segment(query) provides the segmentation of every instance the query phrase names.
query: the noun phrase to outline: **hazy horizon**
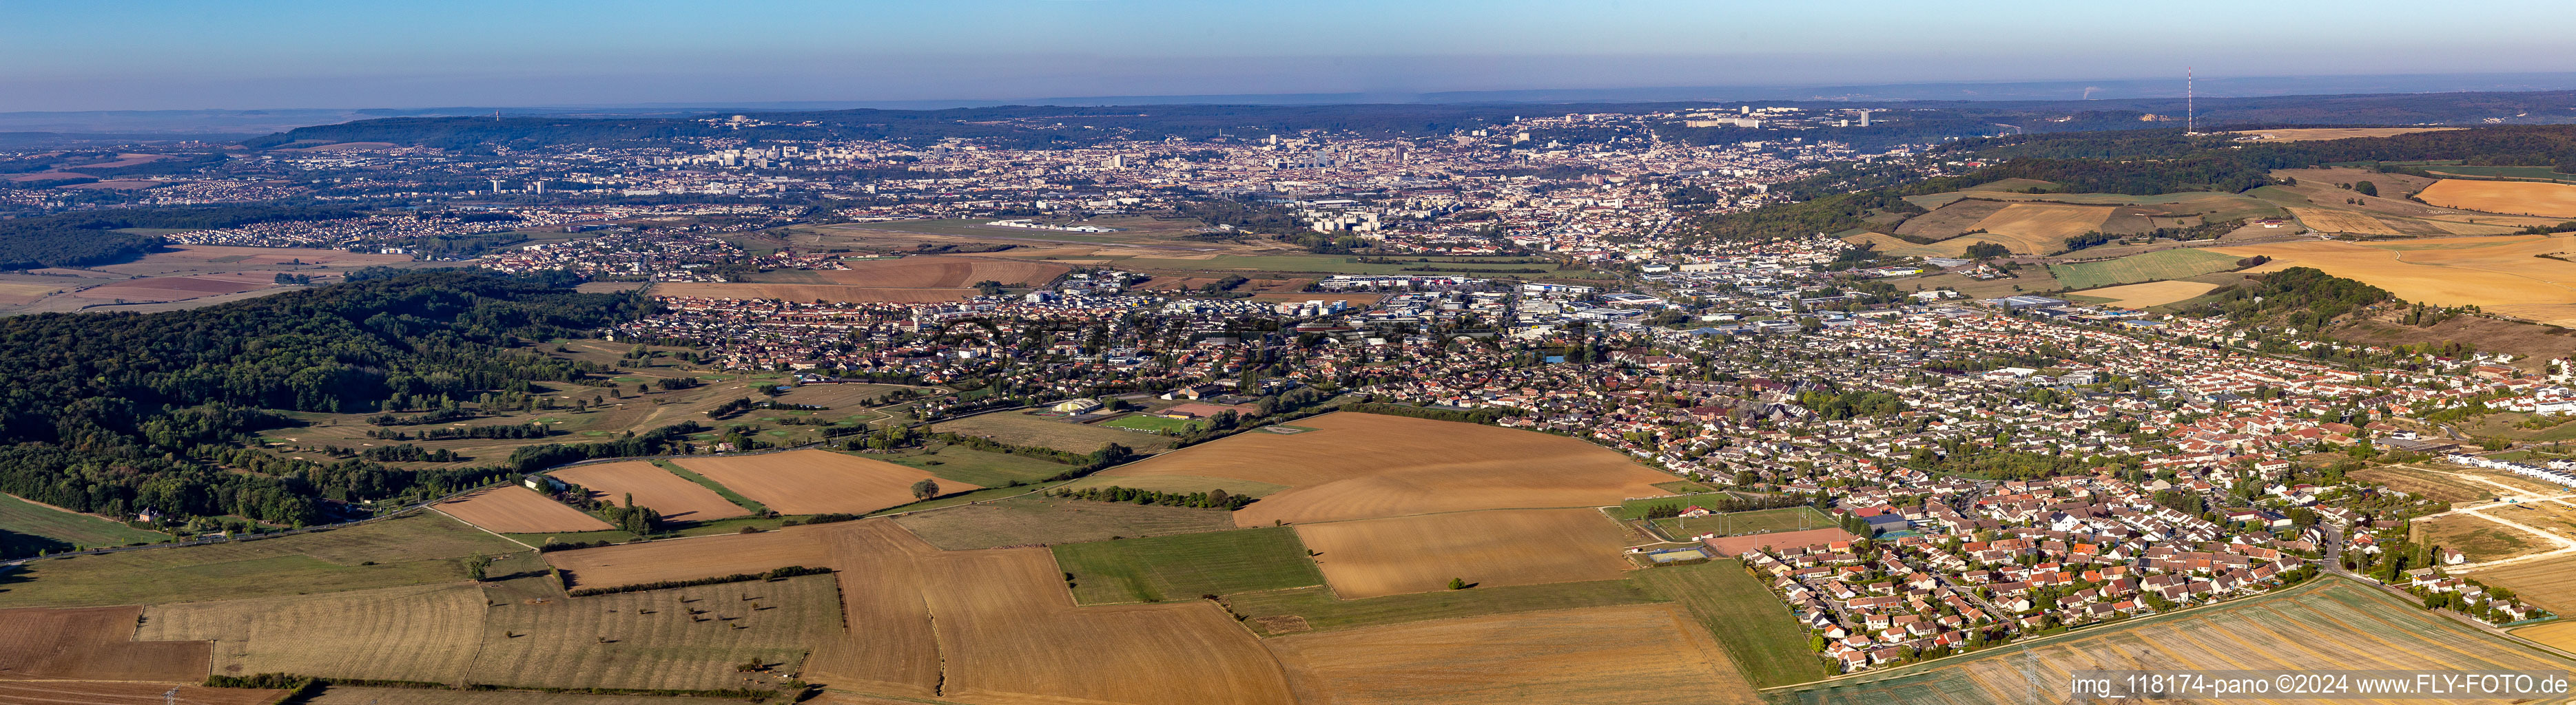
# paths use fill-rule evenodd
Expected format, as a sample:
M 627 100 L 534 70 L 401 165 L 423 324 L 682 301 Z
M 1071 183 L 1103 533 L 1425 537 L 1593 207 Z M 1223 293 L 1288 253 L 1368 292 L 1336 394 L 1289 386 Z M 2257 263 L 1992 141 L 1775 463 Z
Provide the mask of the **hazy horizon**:
M 1825 6 L 1639 1 L 1566 11 L 1536 2 L 1374 4 L 1338 1 L 1230 5 L 1151 0 L 998 0 L 941 4 L 788 2 L 724 7 L 667 2 L 357 6 L 283 0 L 218 5 L 139 1 L 109 13 L 78 4 L 14 6 L 20 20 L 1 28 L 0 112 L 859 102 L 1005 102 L 1081 96 L 1410 95 L 1478 91 L 1618 90 L 1697 86 L 1850 86 L 2178 79 L 2185 65 L 2217 83 L 2237 77 L 2534 74 L 2564 70 L 2576 50 L 2550 35 L 2576 16 L 2565 4 L 2501 0 L 2440 8 L 2379 2 L 2181 3 L 2151 8 L 2068 7 L 2045 13 L 2005 13 L 1983 5 L 1870 2 Z M 2283 35 L 2279 23 L 2294 19 L 2303 31 Z

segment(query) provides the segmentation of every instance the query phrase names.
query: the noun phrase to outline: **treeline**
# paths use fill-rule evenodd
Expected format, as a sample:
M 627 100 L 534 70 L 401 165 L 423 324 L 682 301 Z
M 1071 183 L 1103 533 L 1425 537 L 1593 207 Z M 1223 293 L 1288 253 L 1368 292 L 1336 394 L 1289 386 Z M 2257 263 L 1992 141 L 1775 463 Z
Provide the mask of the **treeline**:
M 2209 222 L 2187 227 L 2162 227 L 2139 233 L 2105 233 L 2097 231 L 2089 231 L 2080 235 L 2068 237 L 2064 241 L 2068 250 L 2078 250 L 2109 243 L 2117 240 L 2134 237 L 2174 239 L 2183 241 L 2202 240 L 2213 240 L 2246 225 L 2245 218 L 2225 221 Z
M 1890 393 L 1865 390 L 1841 393 L 1818 391 L 1800 392 L 1796 398 L 1797 403 L 1809 409 L 1826 420 L 1845 420 L 1857 417 L 1886 415 L 1905 411 L 1909 408 L 1901 399 Z
M 164 241 L 159 237 L 117 231 L 128 228 L 181 229 L 221 228 L 261 222 L 334 219 L 356 216 L 355 212 L 331 207 L 256 206 L 150 207 L 75 212 L 0 220 L 0 270 L 93 265 L 129 260 L 158 248 Z
M 400 416 L 390 413 L 377 414 L 366 418 L 370 424 L 379 426 L 416 425 L 452 422 L 481 417 L 481 412 L 462 408 L 446 408 L 427 413 L 409 416 Z
M 1092 501 L 1198 508 L 1211 508 L 1237 510 L 1256 501 L 1253 497 L 1230 494 L 1221 489 L 1186 494 L 1112 486 L 1077 489 L 1057 489 L 1052 492 L 1053 496 Z
M 579 597 L 693 587 L 755 581 L 770 581 L 802 576 L 834 573 L 833 569 L 825 567 L 788 566 L 773 569 L 764 573 L 747 573 L 688 580 L 662 581 L 601 588 L 583 588 L 568 590 L 569 597 Z
M 630 433 L 619 440 L 577 444 L 547 444 L 522 447 L 515 450 L 506 462 L 508 468 L 522 473 L 588 459 L 660 455 L 676 451 L 686 445 L 687 436 L 709 429 L 694 422 L 684 421 L 640 434 Z
M 1494 409 L 1456 410 L 1427 408 L 1400 404 L 1380 403 L 1359 403 L 1342 406 L 1341 410 L 1355 412 L 1467 423 L 1488 424 L 1499 418 L 1510 414 Z
M 366 448 L 357 455 L 363 459 L 380 462 L 456 462 L 471 459 L 446 449 L 425 449 L 409 443 L 396 445 Z
M 401 441 L 414 440 L 477 439 L 526 439 L 543 438 L 555 433 L 554 429 L 543 424 L 534 422 L 525 424 L 501 424 L 428 429 L 416 432 L 369 429 L 368 436 L 372 438 Z
M 1793 494 L 1765 495 L 1749 499 L 1723 493 L 1683 497 L 1688 502 L 1656 505 L 1648 508 L 1644 514 L 1644 519 L 1676 518 L 1690 505 L 1695 505 L 1718 514 L 1763 510 L 1806 505 L 1811 501 L 1807 496 Z
M 655 533 L 661 528 L 662 516 L 655 510 L 634 504 L 631 493 L 625 495 L 622 502 L 611 502 L 595 499 L 591 490 L 583 486 L 566 482 L 566 489 L 554 494 L 555 499 L 570 506 L 598 516 L 617 528 L 639 535 Z
M 212 460 L 230 455 L 259 431 L 295 423 L 266 409 L 333 412 L 369 410 L 394 393 L 459 393 L 530 380 L 575 380 L 589 373 L 579 365 L 512 350 L 523 340 L 581 335 L 639 314 L 650 302 L 625 295 L 579 294 L 471 272 L 439 272 L 307 290 L 189 310 L 155 314 L 41 314 L 0 319 L 0 366 L 14 372 L 0 409 L 0 491 L 80 511 L 119 515 L 150 506 L 180 518 L 229 514 L 281 524 L 311 523 L 322 515 L 316 499 L 377 500 L 421 483 L 349 480 L 374 471 L 331 470 L 300 478 L 227 472 Z
M 1924 471 L 1960 474 L 1995 480 L 2036 480 L 2065 475 L 2089 475 L 2108 469 L 2135 468 L 2140 461 L 2137 456 L 2094 456 L 2046 454 L 2016 451 L 1982 445 L 1981 440 L 1946 439 L 1939 442 L 1940 453 L 1928 448 L 1916 448 L 1907 464 Z

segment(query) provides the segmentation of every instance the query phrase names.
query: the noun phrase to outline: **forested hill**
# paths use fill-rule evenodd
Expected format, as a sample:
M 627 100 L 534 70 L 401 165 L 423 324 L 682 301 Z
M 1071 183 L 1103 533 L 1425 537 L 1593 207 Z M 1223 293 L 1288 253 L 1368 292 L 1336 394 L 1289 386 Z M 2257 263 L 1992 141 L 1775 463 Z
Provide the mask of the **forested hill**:
M 184 311 L 153 314 L 45 314 L 0 319 L 0 366 L 13 374 L 0 405 L 0 491 L 77 510 L 115 514 L 148 507 L 184 515 L 235 514 L 283 523 L 315 520 L 318 497 L 369 499 L 389 496 L 407 483 L 376 468 L 280 476 L 218 468 L 252 432 L 292 422 L 271 410 L 362 412 L 394 393 L 459 396 L 542 380 L 583 380 L 592 372 L 579 365 L 509 348 L 526 340 L 586 333 L 647 312 L 650 302 L 628 294 L 585 294 L 473 272 L 439 271 L 326 287 Z

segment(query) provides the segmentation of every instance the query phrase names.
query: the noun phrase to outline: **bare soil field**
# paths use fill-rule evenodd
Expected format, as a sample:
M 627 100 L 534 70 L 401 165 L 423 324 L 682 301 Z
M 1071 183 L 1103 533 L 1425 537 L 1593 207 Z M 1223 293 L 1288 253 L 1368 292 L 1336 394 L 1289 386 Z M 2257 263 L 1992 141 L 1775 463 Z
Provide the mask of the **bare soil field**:
M 511 485 L 481 491 L 434 505 L 434 509 L 471 524 L 496 533 L 556 533 L 607 530 L 615 528 L 603 521 L 518 485 Z
M 2182 281 L 2161 281 L 2116 286 L 2067 293 L 2111 300 L 2111 305 L 2139 309 L 2181 301 L 2205 294 L 2218 286 L 2204 282 Z
M 784 514 L 863 513 L 916 501 L 908 489 L 917 481 L 932 478 L 931 473 L 901 465 L 819 450 L 802 450 L 783 453 L 725 457 L 691 457 L 673 461 L 677 464 L 714 480 L 740 494 Z M 942 494 L 974 490 L 983 488 L 951 480 L 939 480 Z
M 2440 206 L 2496 213 L 2566 218 L 2576 216 L 2576 185 L 2533 182 L 2444 179 L 2424 188 L 2417 196 L 2422 202 Z
M 2482 562 L 2541 552 L 2556 546 L 2526 532 L 2478 516 L 2451 515 L 2439 517 L 2417 519 L 2411 522 L 2412 540 L 2420 545 L 2440 546 L 2461 551 L 2473 562 Z M 2536 516 L 2515 516 L 2510 507 L 2485 510 L 2486 514 L 2528 525 L 2541 518 Z
M 659 512 L 664 519 L 678 521 L 702 521 L 748 515 L 749 511 L 699 484 L 679 477 L 649 462 L 630 461 L 569 467 L 549 473 L 554 477 L 591 490 L 591 499 L 627 506 L 628 500 Z
M 1278 637 L 1265 641 L 1286 668 L 1300 703 L 1343 705 L 1407 705 L 1421 703 L 1515 703 L 1690 704 L 1763 702 L 1702 628 L 1667 603 L 1483 616 Z
M 2306 241 L 2214 248 L 2217 252 L 2239 256 L 2268 255 L 2274 261 L 2248 271 L 2259 274 L 2294 267 L 2309 267 L 2374 285 L 2406 300 L 2441 305 L 2478 305 L 2488 311 L 2559 325 L 2576 324 L 2576 265 L 2536 256 L 2576 251 L 2576 239 L 2558 236 L 2502 236 L 2437 238 L 2368 243 Z
M 1297 524 L 1295 528 L 1337 596 L 1350 599 L 1445 590 L 1453 577 L 1476 586 L 1520 585 L 1617 579 L 1631 565 L 1620 556 L 1626 538 L 1618 525 L 1596 510 L 1587 508 L 1475 511 L 1348 521 Z
M 2399 466 L 2382 466 L 2354 472 L 2352 477 L 2384 484 L 2393 489 L 2444 502 L 2470 502 L 2494 496 L 2491 488 L 2457 478 Z
M 250 291 L 275 286 L 272 274 L 222 274 L 180 277 L 156 277 L 115 282 L 73 292 L 74 296 L 90 299 L 135 302 L 166 302 Z
M 732 534 L 625 544 L 606 547 L 544 553 L 546 563 L 569 574 L 572 587 L 607 587 L 761 572 L 784 566 L 822 566 L 831 559 L 817 537 L 834 525 L 820 525 L 749 534 Z
M 1088 453 L 1114 442 L 1144 452 L 1153 452 L 1171 448 L 1171 441 L 1165 437 L 1101 426 L 1070 423 L 1009 411 L 1003 411 L 937 423 L 931 430 L 977 436 L 1019 445 L 1036 445 L 1077 453 Z
M 31 303 L 53 292 L 62 290 L 78 284 L 67 282 L 59 284 L 9 282 L 0 284 L 0 305 L 18 305 Z
M 1979 198 L 1967 198 L 1943 206 L 1931 212 L 1908 219 L 1895 229 L 1894 234 L 1942 239 L 1954 237 L 1974 228 L 1981 222 L 2010 205 L 2004 202 Z
M 2264 141 L 2278 141 L 2283 142 L 2385 137 L 2423 132 L 2455 130 L 2464 128 L 2446 127 L 2398 127 L 2394 128 L 2290 128 L 2237 131 L 2233 134 L 2261 137 Z
M 2310 228 L 2321 232 L 2387 236 L 2395 236 L 2401 233 L 2370 214 L 2347 210 L 2291 207 L 2289 211 L 2303 224 Z
M 1851 540 L 1857 537 L 1839 527 L 1715 538 L 1705 542 L 1716 555 L 1723 557 L 1738 556 L 1754 548 L 1805 546 Z
M 146 609 L 139 637 L 152 640 L 200 640 L 213 642 L 213 672 L 224 676 L 280 672 L 323 677 L 455 682 L 466 678 L 482 635 L 485 606 L 484 591 L 470 584 L 449 583 L 358 591 L 152 606 Z
M 1291 435 L 1249 433 L 1187 448 L 1099 473 L 1103 476 L 1178 476 L 1247 480 L 1291 487 L 1233 513 L 1239 526 L 1267 526 L 1279 521 L 1301 523 L 1481 509 L 1603 506 L 1629 498 L 1667 495 L 1652 485 L 1674 477 L 1634 464 L 1622 454 L 1571 438 L 1472 424 L 1343 412 L 1302 419 L 1296 425 L 1318 430 Z
M 89 681 L 50 681 L 0 681 L 0 705 L 58 705 L 64 703 L 148 703 L 160 701 L 165 693 L 174 689 L 172 683 Z M 212 688 L 191 684 L 175 686 L 177 702 L 193 705 L 271 705 L 288 695 L 285 690 Z M 203 681 L 202 676 L 188 680 Z
M 202 641 L 138 641 L 134 638 L 141 607 L 128 606 L 67 609 L 0 609 L 0 667 L 0 681 L 39 679 L 193 682 L 205 679 L 209 661 L 209 643 Z

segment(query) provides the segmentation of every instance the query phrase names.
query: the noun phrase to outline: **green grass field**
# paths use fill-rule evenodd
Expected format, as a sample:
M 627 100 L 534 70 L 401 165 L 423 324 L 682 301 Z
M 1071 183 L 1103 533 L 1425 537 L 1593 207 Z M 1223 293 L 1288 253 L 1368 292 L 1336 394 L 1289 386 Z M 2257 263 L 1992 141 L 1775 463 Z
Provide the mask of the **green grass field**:
M 1052 547 L 1060 569 L 1073 575 L 1075 599 L 1081 604 L 1097 604 L 1195 599 L 1203 595 L 1275 590 L 1323 585 L 1323 578 L 1292 529 L 1285 526 L 1058 545 Z
M 1763 532 L 1795 531 L 1800 529 L 1829 528 L 1836 526 L 1836 522 L 1810 507 L 1800 506 L 1765 510 L 1719 514 L 1705 517 L 1655 519 L 1652 523 L 1676 538 L 1686 539 L 1693 534 L 1712 533 L 1727 536 Z
M 934 452 L 897 455 L 868 454 L 860 456 L 922 469 L 941 479 L 958 481 L 985 487 L 1002 487 L 1014 483 L 1035 483 L 1071 470 L 1072 466 L 1024 456 L 981 451 L 955 446 L 945 446 Z
M 1805 682 L 1829 675 L 1810 646 L 1808 633 L 1792 617 L 1787 607 L 1754 577 L 1745 572 L 1739 560 L 1725 559 L 1697 565 L 1650 568 L 1636 576 L 1652 593 L 1677 602 L 1712 632 L 1747 679 L 1757 688 Z
M 173 537 L 162 533 L 133 528 L 124 524 L 97 517 L 58 510 L 28 502 L 9 495 L 0 494 L 0 558 L 13 558 L 37 555 L 39 551 L 53 553 L 82 549 L 168 541 Z
M 422 513 L 360 526 L 287 537 L 202 546 L 165 548 L 38 561 L 0 576 L 0 607 L 59 607 L 165 603 L 314 593 L 462 580 L 466 575 L 459 558 L 476 553 L 498 556 L 528 549 L 439 514 Z
M 1633 580 L 1598 581 L 1491 587 L 1346 600 L 1337 599 L 1326 586 L 1226 595 L 1225 599 L 1234 612 L 1253 618 L 1280 616 L 1300 616 L 1312 631 L 1329 631 L 1428 620 L 1533 611 L 1659 602 L 1664 601 Z
M 2070 290 L 2079 290 L 2124 284 L 2180 279 L 2233 269 L 2240 258 L 2196 248 L 2178 248 L 2145 253 L 2099 262 L 2051 265 L 2049 269 L 2059 284 Z
M 1105 426 L 1155 431 L 1169 433 L 1184 433 L 1198 425 L 1194 422 L 1142 414 L 1132 414 L 1098 424 Z
M 949 507 L 906 515 L 895 520 L 927 542 L 946 550 L 965 550 L 1005 546 L 1066 544 L 1108 540 L 1114 537 L 1132 538 L 1236 529 L 1229 511 L 1028 496 L 1003 499 L 1004 495 L 994 494 L 983 504 Z M 1032 489 L 1024 487 L 973 493 L 965 496 L 993 493 L 1024 493 Z

